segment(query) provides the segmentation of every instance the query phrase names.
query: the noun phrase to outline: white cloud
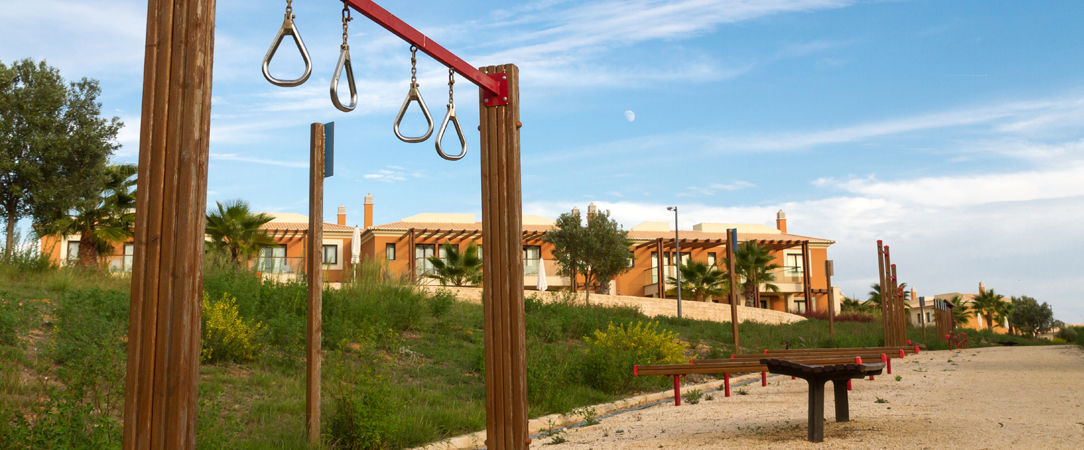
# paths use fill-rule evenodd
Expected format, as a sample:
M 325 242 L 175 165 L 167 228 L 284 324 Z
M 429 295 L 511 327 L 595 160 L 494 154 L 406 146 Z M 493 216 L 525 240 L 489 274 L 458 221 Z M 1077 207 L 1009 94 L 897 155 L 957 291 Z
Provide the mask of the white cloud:
M 626 110 L 624 113 L 625 118 L 629 123 L 634 122 L 636 118 L 636 113 L 631 110 Z
M 420 178 L 424 175 L 419 171 L 411 171 L 401 166 L 393 165 L 389 165 L 383 169 L 379 169 L 373 172 L 362 175 L 364 179 L 381 182 L 390 183 L 406 181 L 411 178 Z
M 261 158 L 250 157 L 231 153 L 221 153 L 211 152 L 209 156 L 212 160 L 234 161 L 276 166 L 296 168 L 309 168 L 308 162 L 292 161 L 284 161 Z

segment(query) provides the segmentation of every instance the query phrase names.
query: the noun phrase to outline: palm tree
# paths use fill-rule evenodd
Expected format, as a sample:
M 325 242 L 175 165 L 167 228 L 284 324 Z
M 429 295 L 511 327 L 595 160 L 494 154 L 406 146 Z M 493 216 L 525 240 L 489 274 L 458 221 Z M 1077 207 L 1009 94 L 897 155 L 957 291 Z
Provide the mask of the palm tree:
M 44 224 L 37 227 L 39 233 L 67 235 L 72 234 L 80 234 L 79 249 L 79 265 L 86 267 L 97 265 L 100 254 L 110 252 L 114 242 L 121 241 L 133 236 L 135 194 L 131 189 L 137 183 L 133 176 L 137 171 L 136 165 L 111 165 L 106 168 L 104 181 L 92 195 L 79 199 L 68 214 L 49 224 Z
M 478 255 L 478 247 L 471 243 L 461 254 L 456 245 L 444 244 L 445 258 L 431 256 L 427 259 L 433 266 L 434 273 L 426 275 L 427 277 L 437 279 L 445 286 L 449 284 L 459 287 L 469 284 L 478 284 L 482 279 L 482 261 Z
M 882 297 L 880 283 L 873 283 L 866 302 L 867 305 L 874 306 L 880 308 Z M 905 309 L 909 309 L 906 302 L 909 300 L 910 294 L 908 290 L 906 289 L 907 283 L 900 283 L 899 288 L 903 295 Z
M 998 305 L 995 311 L 995 318 L 998 323 L 1007 324 L 1008 330 L 1010 334 L 1015 334 L 1013 328 L 1011 321 L 1008 320 L 1014 308 L 1016 297 L 1011 297 L 1010 301 L 1007 302 L 1003 301 Z
M 702 262 L 691 261 L 679 267 L 682 280 L 681 284 L 683 293 L 688 293 L 694 296 L 697 301 L 703 301 L 707 297 L 719 296 L 728 291 L 727 284 L 730 282 L 726 278 L 724 273 L 718 270 L 714 265 L 710 266 Z M 667 281 L 676 285 L 677 281 L 675 277 L 667 277 Z
M 993 289 L 988 289 L 973 297 L 971 308 L 980 314 L 986 319 L 986 324 L 988 328 L 992 329 L 996 323 L 995 318 L 998 314 L 999 308 L 1002 308 L 1003 296 L 995 293 Z
M 960 326 L 965 325 L 970 319 L 971 308 L 969 307 L 959 295 L 957 295 L 948 300 L 953 304 L 953 308 L 951 310 L 952 318 L 955 325 Z
M 208 212 L 207 218 L 206 232 L 211 239 L 211 246 L 217 250 L 226 252 L 230 257 L 231 261 L 237 264 L 248 260 L 258 252 L 259 248 L 274 245 L 274 240 L 261 231 L 260 227 L 264 224 L 271 221 L 273 217 L 263 213 L 252 213 L 247 203 L 242 200 L 226 201 L 226 205 L 216 201 L 217 211 Z
M 773 271 L 781 266 L 774 263 L 774 259 L 767 248 L 759 246 L 755 241 L 746 241 L 735 247 L 735 273 L 745 279 L 742 285 L 747 305 L 759 301 L 759 285 L 763 282 L 765 291 L 778 292 L 778 287 L 770 282 L 776 281 Z M 728 260 L 723 257 L 723 262 L 729 266 Z

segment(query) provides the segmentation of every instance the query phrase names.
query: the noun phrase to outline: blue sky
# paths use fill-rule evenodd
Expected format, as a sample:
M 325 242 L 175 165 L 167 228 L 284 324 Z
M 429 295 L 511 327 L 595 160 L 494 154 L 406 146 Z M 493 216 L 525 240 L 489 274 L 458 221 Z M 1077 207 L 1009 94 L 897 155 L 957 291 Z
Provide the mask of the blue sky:
M 629 228 L 643 221 L 673 220 L 665 205 L 679 205 L 683 230 L 698 222 L 774 223 L 775 210 L 786 210 L 791 233 L 836 239 L 829 256 L 836 261 L 836 282 L 848 296 L 863 296 L 876 278 L 875 239 L 891 244 L 901 278 L 923 295 L 976 291 L 979 280 L 1004 295 L 1030 295 L 1053 305 L 1057 319 L 1084 324 L 1080 258 L 1084 253 L 1084 37 L 1084 2 L 765 0 L 414 2 L 386 0 L 380 4 L 474 65 L 514 63 L 520 66 L 524 213 L 550 216 L 594 201 Z M 375 223 L 391 222 L 418 212 L 474 212 L 480 216 L 476 88 L 457 78 L 457 109 L 472 153 L 459 163 L 438 159 L 431 143 L 401 144 L 390 130 L 409 80 L 409 46 L 357 14 L 350 27 L 350 42 L 361 105 L 344 114 L 333 108 L 327 93 L 341 38 L 339 1 L 294 1 L 297 24 L 314 60 L 313 76 L 299 88 L 274 88 L 260 75 L 260 63 L 281 21 L 285 1 L 218 1 L 208 202 L 242 198 L 259 210 L 306 213 L 308 125 L 336 120 L 336 173 L 325 185 L 326 218 L 345 203 L 351 224 L 360 223 L 363 195 L 375 195 Z M 103 111 L 125 121 L 116 162 L 136 161 L 146 1 L 40 1 L 6 3 L 0 11 L 5 27 L 0 60 L 45 59 L 70 79 L 86 76 L 101 80 Z M 446 70 L 426 56 L 418 57 L 422 95 L 438 121 L 447 99 Z M 298 71 L 294 50 L 284 45 L 271 69 L 282 76 Z M 404 130 L 417 130 L 418 120 L 409 120 Z

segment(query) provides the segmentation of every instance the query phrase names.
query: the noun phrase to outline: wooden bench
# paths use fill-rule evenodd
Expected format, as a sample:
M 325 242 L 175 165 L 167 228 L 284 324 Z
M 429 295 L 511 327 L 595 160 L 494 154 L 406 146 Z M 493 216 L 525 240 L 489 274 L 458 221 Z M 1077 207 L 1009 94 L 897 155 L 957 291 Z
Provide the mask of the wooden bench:
M 860 378 L 880 374 L 885 365 L 883 363 L 819 365 L 802 364 L 789 360 L 773 359 L 761 359 L 761 363 L 767 366 L 769 372 L 801 378 L 807 381 L 809 386 L 808 399 L 808 440 L 812 442 L 822 442 L 824 431 L 824 387 L 827 381 L 832 381 L 834 386 L 834 397 L 836 417 L 836 422 L 848 422 L 849 418 L 848 389 L 844 389 L 844 384 L 854 378 Z
M 661 375 L 673 378 L 675 406 L 681 406 L 680 379 L 689 374 L 724 374 L 724 396 L 730 397 L 730 374 L 761 372 L 762 386 L 766 386 L 768 368 L 759 361 L 767 355 L 776 358 L 784 358 L 791 361 L 812 365 L 826 365 L 852 363 L 862 363 L 863 359 L 867 361 L 880 361 L 889 366 L 892 358 L 903 357 L 907 352 L 916 353 L 920 350 L 918 346 L 908 347 L 881 347 L 857 348 L 769 350 L 758 354 L 732 354 L 730 359 L 692 360 L 687 364 L 634 365 L 634 376 L 647 375 Z

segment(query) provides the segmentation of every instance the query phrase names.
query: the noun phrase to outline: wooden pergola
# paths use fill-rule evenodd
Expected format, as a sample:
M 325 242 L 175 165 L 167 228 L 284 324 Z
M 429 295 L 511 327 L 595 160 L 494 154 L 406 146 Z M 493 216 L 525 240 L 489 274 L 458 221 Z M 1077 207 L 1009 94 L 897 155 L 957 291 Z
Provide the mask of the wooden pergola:
M 396 242 L 407 240 L 409 249 L 413 249 L 417 243 L 439 243 L 458 244 L 470 241 L 477 241 L 483 238 L 482 230 L 469 228 L 409 228 Z M 546 231 L 536 231 L 522 230 L 521 243 L 540 242 Z M 416 258 L 409 257 L 409 270 L 413 281 L 416 277 Z

